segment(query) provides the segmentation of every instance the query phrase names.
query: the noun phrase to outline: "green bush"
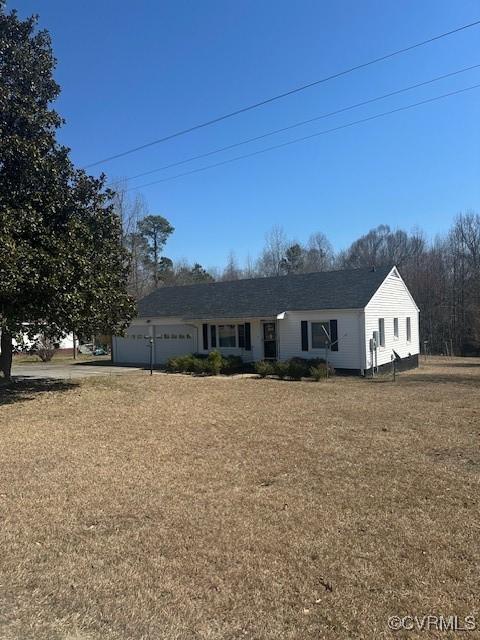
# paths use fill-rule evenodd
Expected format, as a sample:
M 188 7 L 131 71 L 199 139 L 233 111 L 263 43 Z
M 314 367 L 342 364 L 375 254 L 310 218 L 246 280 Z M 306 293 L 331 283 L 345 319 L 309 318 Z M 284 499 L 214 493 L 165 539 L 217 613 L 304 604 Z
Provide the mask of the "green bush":
M 207 370 L 213 375 L 219 375 L 222 370 L 224 366 L 224 360 L 220 352 L 216 351 L 212 351 L 208 354 L 207 363 Z
M 230 374 L 244 371 L 247 367 L 240 356 L 230 355 L 224 358 L 219 351 L 212 351 L 208 354 L 189 354 L 170 358 L 165 365 L 168 372 L 179 372 L 183 373 L 188 372 L 194 373 L 198 375 L 205 374 L 219 375 L 221 373 Z
M 179 370 L 178 358 L 174 357 L 172 357 L 167 360 L 166 366 L 166 370 L 171 373 L 176 372 Z
M 289 364 L 286 362 L 284 362 L 279 361 L 274 364 L 274 373 L 282 380 L 286 378 L 286 377 L 289 373 Z
M 207 373 L 209 373 L 209 364 L 207 360 L 208 359 L 202 358 L 193 357 L 193 373 L 199 375 Z
M 167 362 L 167 370 L 171 372 L 191 372 L 195 371 L 196 365 L 196 359 L 193 355 L 189 354 L 187 355 L 170 358 Z
M 274 368 L 270 362 L 266 361 L 259 361 L 255 363 L 255 370 L 258 375 L 262 378 L 266 378 L 268 375 L 272 375 L 274 372 Z
M 288 366 L 288 376 L 294 380 L 301 380 L 305 373 L 305 368 L 303 364 L 295 361 L 296 360 L 292 359 L 288 362 L 287 368 Z
M 328 377 L 327 374 L 327 365 L 324 363 L 310 368 L 310 375 L 315 381 L 319 381 L 326 378 L 334 375 L 335 371 L 333 367 L 328 366 Z
M 298 366 L 298 370 L 302 369 L 302 377 L 308 377 L 310 374 L 310 368 L 318 366 L 325 364 L 325 360 L 321 358 L 310 358 L 294 357 L 289 360 L 289 363 L 294 363 L 295 366 Z
M 327 377 L 327 369 L 325 365 L 317 365 L 319 366 L 314 366 L 310 368 L 310 376 L 317 382 Z
M 223 358 L 222 373 L 228 374 L 239 373 L 245 370 L 245 364 L 240 356 L 230 355 Z

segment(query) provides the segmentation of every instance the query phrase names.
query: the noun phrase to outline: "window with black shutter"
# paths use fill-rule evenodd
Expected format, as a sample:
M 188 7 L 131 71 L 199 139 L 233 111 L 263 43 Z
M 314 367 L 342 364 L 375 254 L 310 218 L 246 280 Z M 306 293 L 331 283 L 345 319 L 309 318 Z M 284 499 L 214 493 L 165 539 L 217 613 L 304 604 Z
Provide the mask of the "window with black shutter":
M 211 347 L 214 348 L 216 348 L 216 326 L 211 324 L 210 329 Z

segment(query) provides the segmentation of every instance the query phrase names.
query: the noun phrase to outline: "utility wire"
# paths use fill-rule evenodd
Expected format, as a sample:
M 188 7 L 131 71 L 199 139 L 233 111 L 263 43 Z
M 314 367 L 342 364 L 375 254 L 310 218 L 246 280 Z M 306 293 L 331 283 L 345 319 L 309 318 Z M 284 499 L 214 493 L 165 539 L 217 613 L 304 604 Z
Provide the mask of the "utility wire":
M 272 146 L 250 153 L 242 155 L 216 163 L 171 176 L 134 187 L 131 187 L 125 190 L 130 191 L 134 189 L 139 190 L 157 184 L 173 180 L 221 166 L 244 159 L 252 157 L 274 150 L 286 147 L 290 145 L 306 141 L 316 137 L 337 131 L 368 122 L 383 117 L 437 101 L 445 98 L 463 93 L 480 87 L 480 83 L 471 86 L 408 105 L 358 120 L 312 134 L 283 143 Z
M 464 68 L 412 85 L 355 104 L 330 112 L 278 129 L 235 143 L 207 152 L 197 155 L 151 170 L 131 176 L 127 177 L 126 180 L 132 180 L 149 175 L 207 157 L 277 134 L 323 119 L 351 110 L 418 88 L 480 67 L 480 64 L 477 64 Z
M 479 25 L 480 19 L 422 41 L 349 68 L 343 70 L 323 78 L 295 88 L 261 101 L 247 106 L 191 127 L 141 145 L 134 147 L 122 152 L 109 156 L 87 165 L 83 168 L 90 168 L 136 152 L 186 134 L 202 128 L 207 127 L 227 119 L 273 102 L 315 86 L 364 68 L 431 43 L 440 39 Z

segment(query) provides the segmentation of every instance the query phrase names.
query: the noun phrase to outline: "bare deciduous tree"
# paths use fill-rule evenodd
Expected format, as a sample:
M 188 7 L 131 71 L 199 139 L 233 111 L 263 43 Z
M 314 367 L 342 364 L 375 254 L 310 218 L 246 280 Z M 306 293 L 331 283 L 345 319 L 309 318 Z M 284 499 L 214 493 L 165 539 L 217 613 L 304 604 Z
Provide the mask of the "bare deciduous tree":
M 282 265 L 282 261 L 285 257 L 286 251 L 289 245 L 286 235 L 282 227 L 278 226 L 274 226 L 266 235 L 265 240 L 265 245 L 261 255 L 257 262 L 257 270 L 260 276 L 275 276 L 282 275 L 283 271 Z

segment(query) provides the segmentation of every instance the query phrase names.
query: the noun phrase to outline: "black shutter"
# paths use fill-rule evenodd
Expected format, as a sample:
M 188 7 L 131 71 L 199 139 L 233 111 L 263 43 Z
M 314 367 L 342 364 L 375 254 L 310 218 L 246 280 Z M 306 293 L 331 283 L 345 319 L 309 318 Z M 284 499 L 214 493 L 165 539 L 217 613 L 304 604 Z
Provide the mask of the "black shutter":
M 204 350 L 208 350 L 208 324 L 203 323 L 203 348 Z
M 238 327 L 238 347 L 244 349 L 245 347 L 245 325 L 243 324 L 239 324 Z
M 211 342 L 211 346 L 212 348 L 216 348 L 216 325 L 212 325 L 210 326 Z
M 302 351 L 307 351 L 309 350 L 308 337 L 308 322 L 306 321 L 301 321 L 301 345 Z
M 244 326 L 245 328 L 245 333 L 244 337 L 245 341 L 245 350 L 250 351 L 251 351 L 251 326 L 249 322 L 246 322 Z
M 330 336 L 332 344 L 331 347 L 331 351 L 338 351 L 338 337 L 337 320 L 330 320 Z

